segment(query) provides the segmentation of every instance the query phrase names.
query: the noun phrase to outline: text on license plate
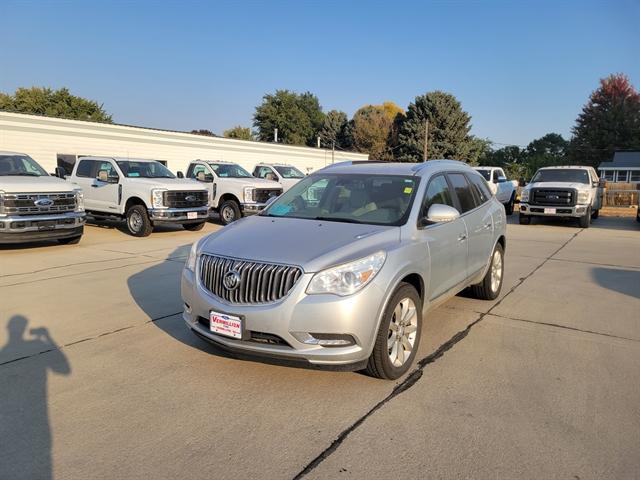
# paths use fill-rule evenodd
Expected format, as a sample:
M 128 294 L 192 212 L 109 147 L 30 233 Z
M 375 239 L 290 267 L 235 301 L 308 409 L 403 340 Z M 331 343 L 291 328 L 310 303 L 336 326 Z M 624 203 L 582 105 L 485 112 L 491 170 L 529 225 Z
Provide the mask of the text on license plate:
M 197 212 L 187 212 L 187 219 L 197 219 Z
M 556 213 L 556 209 L 554 208 L 544 208 L 544 213 L 547 214 L 554 214 Z
M 210 332 L 238 339 L 242 339 L 242 319 L 238 317 L 215 312 L 211 311 L 210 314 Z

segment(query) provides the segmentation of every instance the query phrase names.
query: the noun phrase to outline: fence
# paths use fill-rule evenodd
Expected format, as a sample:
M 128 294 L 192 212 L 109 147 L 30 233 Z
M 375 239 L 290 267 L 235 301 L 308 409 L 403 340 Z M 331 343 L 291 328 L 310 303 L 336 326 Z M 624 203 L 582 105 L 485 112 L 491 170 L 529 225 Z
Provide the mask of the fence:
M 603 202 L 603 206 L 612 207 L 627 207 L 635 205 L 638 205 L 638 196 L 640 192 L 636 190 L 610 189 L 606 188 L 604 193 Z

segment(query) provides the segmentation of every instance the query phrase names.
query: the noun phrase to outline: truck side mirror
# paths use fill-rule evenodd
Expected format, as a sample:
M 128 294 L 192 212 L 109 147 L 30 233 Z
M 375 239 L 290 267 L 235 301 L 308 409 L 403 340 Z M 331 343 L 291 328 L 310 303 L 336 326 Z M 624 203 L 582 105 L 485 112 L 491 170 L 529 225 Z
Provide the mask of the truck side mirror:
M 182 178 L 180 179 L 184 178 L 184 175 L 182 171 L 178 171 L 177 174 L 177 178 Z
M 97 180 L 98 180 L 102 182 L 113 184 L 117 184 L 119 182 L 119 178 L 117 175 L 111 176 L 108 175 L 108 171 L 106 170 L 100 170 L 98 173 Z
M 54 175 L 59 178 L 61 179 L 65 179 L 66 177 L 66 172 L 64 168 L 59 166 L 55 168 L 55 172 Z

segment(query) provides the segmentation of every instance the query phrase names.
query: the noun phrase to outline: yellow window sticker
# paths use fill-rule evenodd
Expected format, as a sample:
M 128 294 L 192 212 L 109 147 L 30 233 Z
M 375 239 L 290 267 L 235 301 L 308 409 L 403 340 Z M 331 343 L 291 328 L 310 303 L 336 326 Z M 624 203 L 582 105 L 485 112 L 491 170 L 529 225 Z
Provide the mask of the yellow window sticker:
M 411 194 L 413 189 L 412 187 L 405 187 L 404 190 L 404 194 Z

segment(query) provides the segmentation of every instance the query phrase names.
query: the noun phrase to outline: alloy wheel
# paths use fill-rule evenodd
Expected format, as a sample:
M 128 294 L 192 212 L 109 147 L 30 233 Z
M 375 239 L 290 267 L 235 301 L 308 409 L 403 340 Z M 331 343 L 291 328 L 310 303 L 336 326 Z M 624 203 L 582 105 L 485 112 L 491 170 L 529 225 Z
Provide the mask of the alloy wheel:
M 502 257 L 500 251 L 496 250 L 493 255 L 491 267 L 491 290 L 494 292 L 498 291 L 502 281 L 503 270 L 502 268 L 503 264 Z
M 416 341 L 418 322 L 418 316 L 416 306 L 412 299 L 407 297 L 399 301 L 393 312 L 389 327 L 387 344 L 389 359 L 394 367 L 401 367 L 410 357 Z

